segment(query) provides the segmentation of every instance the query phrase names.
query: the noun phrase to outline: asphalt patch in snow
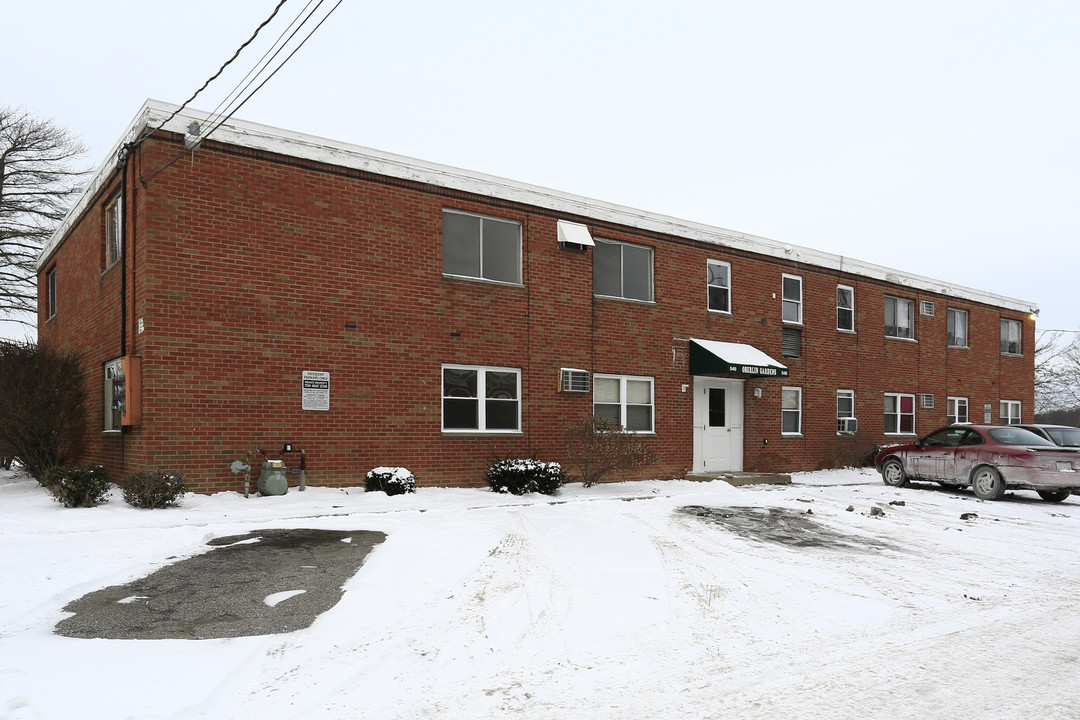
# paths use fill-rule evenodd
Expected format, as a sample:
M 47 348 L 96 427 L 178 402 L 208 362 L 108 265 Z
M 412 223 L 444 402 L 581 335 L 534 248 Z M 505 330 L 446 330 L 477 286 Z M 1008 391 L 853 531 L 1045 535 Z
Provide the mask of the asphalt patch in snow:
M 212 551 L 165 566 L 140 580 L 95 591 L 67 605 L 64 609 L 75 614 L 56 625 L 57 634 L 78 638 L 139 639 L 208 639 L 286 633 L 309 627 L 319 615 L 333 607 L 342 597 L 344 584 L 356 573 L 371 550 L 385 539 L 385 533 L 370 531 L 339 531 L 308 529 L 271 529 L 209 540 Z
M 888 548 L 889 544 L 868 536 L 840 533 L 815 520 L 812 514 L 774 507 L 708 507 L 695 505 L 678 508 L 677 512 L 699 518 L 707 522 L 716 524 L 746 538 L 798 547 L 828 547 L 855 550 L 878 550 Z

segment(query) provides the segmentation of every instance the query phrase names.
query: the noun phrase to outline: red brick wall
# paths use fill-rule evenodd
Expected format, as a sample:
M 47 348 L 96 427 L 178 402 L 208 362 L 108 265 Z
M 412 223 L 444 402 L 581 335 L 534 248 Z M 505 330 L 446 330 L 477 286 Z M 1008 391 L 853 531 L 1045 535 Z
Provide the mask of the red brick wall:
M 143 358 L 143 423 L 121 434 L 95 435 L 87 458 L 105 462 L 114 478 L 145 466 L 181 468 L 201 491 L 241 488 L 228 465 L 262 448 L 274 458 L 285 441 L 308 451 L 308 482 L 314 485 L 356 485 L 376 465 L 407 465 L 422 485 L 479 484 L 492 457 L 539 451 L 543 459 L 562 460 L 562 423 L 591 409 L 591 394 L 558 393 L 559 367 L 654 377 L 656 435 L 647 439 L 663 460 L 637 477 L 682 477 L 693 460 L 693 412 L 686 337 L 750 343 L 789 365 L 792 377 L 746 380 L 744 461 L 747 469 L 789 471 L 827 466 L 835 457 L 835 389 L 854 389 L 863 443 L 896 439 L 883 437 L 883 392 L 934 393 L 935 409 L 916 411 L 919 434 L 945 423 L 947 394 L 970 397 L 972 420 L 981 420 L 983 403 L 992 403 L 995 422 L 999 398 L 1019 399 L 1029 420 L 1033 395 L 1033 323 L 1013 313 L 819 268 L 580 219 L 596 236 L 654 247 L 655 304 L 592 297 L 592 256 L 558 248 L 555 215 L 534 208 L 247 151 L 224 151 L 210 142 L 143 185 L 135 180 L 172 159 L 177 145 L 150 139 L 134 157 L 127 200 L 136 213 L 125 240 L 135 239 L 135 260 L 128 259 L 126 351 Z M 41 340 L 78 346 L 86 352 L 93 426 L 100 429 L 102 363 L 121 354 L 119 266 L 102 274 L 102 196 L 42 270 L 58 266 L 59 313 L 41 326 Z M 441 366 L 445 363 L 516 367 L 522 370 L 522 433 L 507 436 L 445 434 L 441 430 Z M 521 222 L 523 233 L 523 286 L 507 286 L 442 276 L 441 213 L 447 207 Z M 802 275 L 804 302 L 802 358 L 781 358 L 781 274 Z M 709 258 L 732 263 L 732 314 L 708 313 L 704 271 Z M 916 342 L 884 338 L 884 294 L 916 300 Z M 331 373 L 331 409 L 327 412 L 301 410 L 301 374 L 305 369 Z M 785 385 L 803 387 L 803 437 L 780 436 L 780 388 Z M 998 321 L 1003 315 L 1024 320 L 1024 358 L 1003 357 L 998 350 Z M 946 312 L 950 305 L 968 310 L 972 350 L 945 349 Z M 856 334 L 836 331 L 836 283 L 855 287 Z M 918 300 L 934 300 L 935 317 L 918 316 Z M 145 333 L 134 332 L 138 317 L 145 321 Z

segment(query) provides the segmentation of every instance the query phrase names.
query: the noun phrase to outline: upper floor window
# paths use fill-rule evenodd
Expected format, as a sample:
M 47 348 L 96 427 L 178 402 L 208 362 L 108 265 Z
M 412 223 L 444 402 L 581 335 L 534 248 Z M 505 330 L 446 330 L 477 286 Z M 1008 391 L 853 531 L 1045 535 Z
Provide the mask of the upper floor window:
M 514 432 L 520 429 L 520 370 L 515 368 L 472 366 L 444 365 L 442 387 L 442 426 L 444 431 L 501 432 Z
M 968 398 L 964 397 L 948 397 L 947 404 L 947 424 L 964 423 L 969 422 L 968 405 Z
M 1000 400 L 1000 425 L 1021 424 L 1021 401 Z
M 951 347 L 968 347 L 968 315 L 967 311 L 950 308 L 947 309 L 947 344 Z
M 782 279 L 782 293 L 783 299 L 782 320 L 786 322 L 802 324 L 803 318 L 802 305 L 803 301 L 802 286 L 802 278 L 798 276 L 783 274 Z
M 915 394 L 885 393 L 884 398 L 885 403 L 884 410 L 884 431 L 886 435 L 894 434 L 915 434 Z
M 121 258 L 122 247 L 121 198 L 119 192 L 104 206 L 105 242 L 105 269 L 109 268 Z
M 910 339 L 914 337 L 913 327 L 914 323 L 914 300 L 885 296 L 884 306 L 885 310 L 885 335 L 889 337 L 904 338 Z
M 653 301 L 653 250 L 649 247 L 596 238 L 594 250 L 594 293 L 598 295 L 644 301 Z
M 521 280 L 521 226 L 516 222 L 445 210 L 442 217 L 443 247 L 443 274 L 507 283 L 519 284 Z
M 50 319 L 56 315 L 57 311 L 57 270 L 55 266 L 48 270 L 47 275 L 46 310 L 46 318 Z
M 653 431 L 654 402 L 653 391 L 653 377 L 642 377 L 597 374 L 593 378 L 594 404 L 593 412 L 595 416 L 602 418 L 631 432 L 649 433 Z
M 707 268 L 708 272 L 707 278 L 708 308 L 711 311 L 726 313 L 731 313 L 731 269 L 729 263 L 721 261 L 709 260 Z
M 796 435 L 801 434 L 801 399 L 802 389 L 798 387 L 782 387 L 782 406 L 781 429 L 783 435 Z
M 1003 319 L 1000 322 L 1001 339 L 1000 344 L 1000 352 L 1007 354 L 1013 354 L 1017 355 L 1021 354 L 1021 324 L 1018 320 Z
M 854 331 L 854 290 L 851 286 L 837 285 L 837 329 L 843 331 Z

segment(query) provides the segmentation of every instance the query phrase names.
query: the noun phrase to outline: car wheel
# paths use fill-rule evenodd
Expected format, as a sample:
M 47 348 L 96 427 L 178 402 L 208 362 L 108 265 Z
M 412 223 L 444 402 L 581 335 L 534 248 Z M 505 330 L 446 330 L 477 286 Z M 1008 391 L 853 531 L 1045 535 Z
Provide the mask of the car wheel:
M 881 472 L 884 483 L 891 486 L 898 487 L 903 487 L 907 482 L 907 476 L 902 464 L 897 458 L 890 457 L 884 461 L 881 467 Z
M 978 498 L 985 500 L 998 500 L 1005 494 L 1005 483 L 1000 474 L 995 468 L 988 466 L 982 466 L 975 471 L 972 480 L 972 487 L 975 494 Z
M 1070 496 L 1072 490 L 1066 489 L 1061 489 L 1057 490 L 1041 490 L 1037 491 L 1040 497 L 1044 500 L 1050 502 L 1061 502 Z

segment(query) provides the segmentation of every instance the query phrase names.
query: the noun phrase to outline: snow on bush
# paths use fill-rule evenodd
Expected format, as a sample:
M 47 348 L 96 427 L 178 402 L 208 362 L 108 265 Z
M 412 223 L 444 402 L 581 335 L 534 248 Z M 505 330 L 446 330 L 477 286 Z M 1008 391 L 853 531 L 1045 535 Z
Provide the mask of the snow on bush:
M 111 486 L 104 467 L 98 463 L 71 468 L 55 467 L 45 470 L 40 483 L 52 493 L 56 501 L 69 508 L 76 507 L 92 507 L 107 501 Z
M 415 478 L 409 470 L 403 467 L 395 467 L 381 466 L 373 469 L 367 473 L 365 483 L 365 491 L 383 491 L 389 496 L 415 492 Z
M 532 458 L 524 459 L 505 459 L 494 462 L 487 472 L 485 479 L 494 492 L 507 493 L 519 495 L 535 492 L 552 495 L 565 483 L 565 476 L 559 462 L 542 462 Z

